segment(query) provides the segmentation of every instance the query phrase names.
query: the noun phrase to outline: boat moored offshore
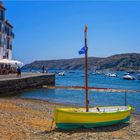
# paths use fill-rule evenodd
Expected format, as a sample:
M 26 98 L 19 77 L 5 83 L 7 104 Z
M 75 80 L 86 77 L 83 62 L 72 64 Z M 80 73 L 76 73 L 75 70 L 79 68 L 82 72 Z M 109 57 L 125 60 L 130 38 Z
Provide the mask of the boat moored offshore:
M 65 76 L 65 71 L 61 72 L 59 72 L 58 75 L 61 76 Z
M 104 75 L 107 75 L 105 76 L 113 77 L 117 77 L 117 74 L 113 73 L 108 73 Z
M 136 79 L 132 76 L 127 74 L 128 75 L 123 76 L 123 79 L 126 80 L 134 80 Z

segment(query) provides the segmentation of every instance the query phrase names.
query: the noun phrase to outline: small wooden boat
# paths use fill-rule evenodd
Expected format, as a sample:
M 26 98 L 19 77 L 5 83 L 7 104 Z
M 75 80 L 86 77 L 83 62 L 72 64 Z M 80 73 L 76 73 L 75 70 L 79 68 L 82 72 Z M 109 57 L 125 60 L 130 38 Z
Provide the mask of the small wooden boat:
M 86 108 L 59 108 L 55 109 L 54 118 L 55 122 L 57 127 L 63 129 L 71 129 L 81 127 L 89 128 L 103 126 L 111 125 L 129 121 L 130 119 L 130 115 L 132 108 L 129 106 L 119 106 L 103 107 L 99 107 L 89 108 L 88 91 L 89 87 L 88 86 L 88 56 L 87 37 L 87 26 L 85 26 L 85 32 L 84 30 L 85 36 L 85 47 L 80 50 L 80 54 L 82 54 L 84 51 L 85 57 L 85 85 L 86 101 Z
M 85 108 L 59 108 L 55 109 L 55 122 L 58 128 L 65 129 L 81 128 L 81 127 L 88 128 L 103 126 L 112 125 L 125 122 L 129 122 L 130 118 L 130 114 L 132 109 L 132 107 L 128 106 L 112 106 L 110 107 L 101 107 L 89 108 L 89 112 L 86 112 Z

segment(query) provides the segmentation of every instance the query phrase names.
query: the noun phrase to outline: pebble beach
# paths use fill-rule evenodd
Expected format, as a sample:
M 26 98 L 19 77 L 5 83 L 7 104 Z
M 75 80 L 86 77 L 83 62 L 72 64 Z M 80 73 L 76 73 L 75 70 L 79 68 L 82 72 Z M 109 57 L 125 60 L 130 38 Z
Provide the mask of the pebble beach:
M 4 98 L 0 100 L 0 140 L 139 140 L 140 138 L 140 115 L 136 114 L 132 114 L 132 117 L 130 123 L 126 123 L 113 126 L 102 127 L 98 128 L 86 129 L 78 129 L 66 131 L 67 130 L 61 130 L 57 128 L 56 127 L 54 123 L 52 123 L 53 117 L 53 112 L 54 108 L 59 107 L 65 107 L 68 105 L 57 104 L 45 101 L 38 100 L 24 99 L 16 99 L 14 98 L 10 99 Z

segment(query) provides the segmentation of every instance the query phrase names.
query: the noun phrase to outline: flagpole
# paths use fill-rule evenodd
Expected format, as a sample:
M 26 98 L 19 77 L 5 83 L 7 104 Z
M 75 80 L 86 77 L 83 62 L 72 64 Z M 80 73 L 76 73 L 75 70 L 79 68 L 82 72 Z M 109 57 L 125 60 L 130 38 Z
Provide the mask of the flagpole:
M 85 40 L 85 46 L 86 50 L 85 55 L 85 85 L 86 99 L 86 112 L 90 111 L 89 110 L 89 106 L 88 93 L 88 53 L 87 40 L 87 26 L 85 26 L 84 34 Z

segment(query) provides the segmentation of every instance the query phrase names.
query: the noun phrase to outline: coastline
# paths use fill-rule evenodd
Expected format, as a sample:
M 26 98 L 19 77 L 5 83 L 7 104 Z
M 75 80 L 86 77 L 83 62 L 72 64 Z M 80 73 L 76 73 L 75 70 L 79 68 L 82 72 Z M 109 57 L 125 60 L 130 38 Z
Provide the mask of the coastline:
M 129 125 L 128 123 L 111 126 L 97 128 L 87 129 L 78 129 L 69 131 L 57 129 L 53 123 L 52 130 L 53 131 L 50 131 L 52 123 L 53 117 L 53 112 L 54 108 L 59 107 L 71 107 L 73 106 L 54 103 L 35 99 L 27 99 L 1 98 L 0 101 L 0 133 L 0 139 L 11 139 L 9 140 L 18 139 L 42 139 L 46 140 L 47 139 L 52 140 L 63 139 L 61 140 L 70 139 L 90 139 L 88 140 L 95 139 L 101 140 L 116 139 L 122 140 L 125 139 L 133 139 L 137 140 L 140 139 L 140 115 L 134 114 L 132 114 L 132 118 Z

